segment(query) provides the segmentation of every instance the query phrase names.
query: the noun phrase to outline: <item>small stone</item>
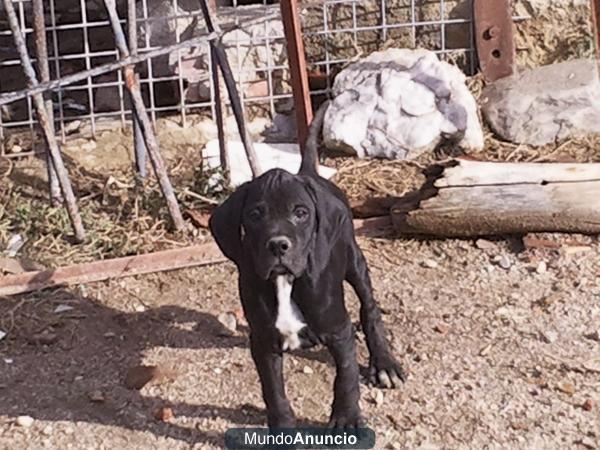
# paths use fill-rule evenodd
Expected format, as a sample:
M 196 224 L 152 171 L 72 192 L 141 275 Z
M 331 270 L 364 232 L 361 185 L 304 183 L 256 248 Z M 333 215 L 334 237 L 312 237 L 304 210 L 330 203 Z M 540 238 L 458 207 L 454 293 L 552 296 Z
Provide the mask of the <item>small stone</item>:
M 529 428 L 529 427 L 525 422 L 519 421 L 513 421 L 515 422 L 511 422 L 511 428 L 518 431 L 521 430 L 527 431 Z
M 11 153 L 21 153 L 23 150 L 21 146 L 16 144 L 12 146 L 10 150 Z
M 546 273 L 547 269 L 547 265 L 545 261 L 543 261 L 543 260 L 539 262 L 536 268 L 536 272 L 539 274 L 543 274 Z
M 438 267 L 438 263 L 435 261 L 431 259 L 427 259 L 423 261 L 422 265 L 427 268 L 434 269 Z
M 490 250 L 497 249 L 497 245 L 493 242 L 488 240 L 482 239 L 477 239 L 475 243 L 475 245 L 478 249 L 485 250 Z
M 215 368 L 214 367 L 213 372 L 218 375 L 222 374 L 223 370 L 220 368 Z
M 572 383 L 568 382 L 561 382 L 557 387 L 558 390 L 570 396 L 574 395 L 575 391 L 575 387 Z
M 444 323 L 440 323 L 435 325 L 434 330 L 436 332 L 444 335 L 447 334 L 450 329 L 450 326 Z
M 27 339 L 31 344 L 38 345 L 52 345 L 58 341 L 58 335 L 48 330 L 44 330 L 43 332 L 35 334 Z
M 58 314 L 60 313 L 67 312 L 73 310 L 74 308 L 68 305 L 58 305 L 53 312 Z
M 587 370 L 591 372 L 600 373 L 600 358 L 594 358 L 596 359 L 591 359 L 583 363 L 583 367 Z
M 154 417 L 156 420 L 165 422 L 170 420 L 173 419 L 174 415 L 172 408 L 163 406 L 154 411 Z
M 479 355 L 482 356 L 486 356 L 490 351 L 492 347 L 492 344 L 488 344 L 488 345 L 484 347 L 479 351 Z
M 53 430 L 52 426 L 50 425 L 48 425 L 41 430 L 42 434 L 47 436 L 52 434 Z
M 506 270 L 510 269 L 512 265 L 512 261 L 510 259 L 507 255 L 503 254 L 503 255 L 498 256 L 494 259 L 495 263 L 496 261 L 500 267 Z
M 97 390 L 90 392 L 88 395 L 89 400 L 94 403 L 101 403 L 105 401 L 105 399 L 104 395 L 101 391 Z
M 16 420 L 16 424 L 21 427 L 28 428 L 32 426 L 34 422 L 34 420 L 31 416 L 27 416 L 25 415 L 23 416 L 18 416 Z
M 596 331 L 591 332 L 584 335 L 585 338 L 598 342 L 600 342 L 600 330 L 596 330 Z
M 552 331 L 544 331 L 540 333 L 543 341 L 550 344 L 556 342 L 558 338 L 558 334 L 556 332 Z
M 577 443 L 581 444 L 582 446 L 587 448 L 591 450 L 596 449 L 597 447 L 594 441 L 590 437 L 586 436 L 585 437 L 578 441 Z
M 375 403 L 377 406 L 381 406 L 383 404 L 384 400 L 384 395 L 382 391 L 383 390 L 377 389 L 375 391 L 374 390 L 373 399 Z
M 564 247 L 563 250 L 566 255 L 572 255 L 574 254 L 587 252 L 592 250 L 593 249 L 589 246 L 567 246 L 569 247 Z
M 145 366 L 141 365 L 130 368 L 125 379 L 126 388 L 140 390 L 147 384 L 151 382 L 158 384 L 174 380 L 177 375 L 175 371 L 170 369 L 162 368 L 155 366 Z
M 237 319 L 235 314 L 230 312 L 226 312 L 228 313 L 223 313 L 219 314 L 217 318 L 223 327 L 227 330 L 228 334 L 234 334 L 237 329 Z
M 589 399 L 586 399 L 582 405 L 582 407 L 585 411 L 589 411 L 588 412 L 593 410 L 594 404 L 593 400 L 588 398 Z
M 4 358 L 4 362 L 7 364 L 11 364 L 15 361 L 11 358 Z
M 1 340 L 7 336 L 7 333 L 1 330 L 0 331 L 0 340 Z
M 302 370 L 304 374 L 313 374 L 314 372 L 312 368 L 310 367 L 305 365 Z

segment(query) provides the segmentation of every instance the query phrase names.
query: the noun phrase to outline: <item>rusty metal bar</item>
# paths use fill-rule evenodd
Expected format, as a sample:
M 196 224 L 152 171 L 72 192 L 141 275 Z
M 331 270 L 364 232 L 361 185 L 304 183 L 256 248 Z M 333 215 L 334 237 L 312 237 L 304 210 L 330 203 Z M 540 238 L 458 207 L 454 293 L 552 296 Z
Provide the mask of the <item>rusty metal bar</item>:
M 138 118 L 133 111 L 132 116 L 134 150 L 137 174 L 141 179 L 145 179 L 147 176 L 147 151 Z M 128 40 L 131 56 L 136 56 L 138 52 L 137 38 L 138 40 L 137 28 L 136 0 L 128 0 L 127 6 L 128 20 Z M 136 73 L 137 82 L 139 85 L 139 78 Z
M 511 12 L 510 0 L 496 0 L 492 2 L 485 0 L 474 0 L 474 11 L 473 16 L 476 47 L 481 71 L 487 81 L 493 81 L 513 74 L 516 55 L 516 48 L 514 38 L 514 23 Z
M 134 68 L 130 65 L 123 68 L 126 87 L 131 97 L 133 108 L 140 122 L 141 129 L 144 137 L 149 156 L 161 189 L 163 195 L 166 201 L 175 230 L 182 230 L 185 225 L 179 206 L 166 170 L 166 168 L 156 140 L 152 126 L 147 114 Z M 108 13 L 117 46 L 122 59 L 126 59 L 130 56 L 124 32 L 121 26 L 119 17 L 117 12 L 115 0 L 103 0 Z
M 245 149 L 249 164 L 254 178 L 258 177 L 262 173 L 258 159 L 249 133 L 246 126 L 245 114 L 238 91 L 235 85 L 236 83 L 225 51 L 220 41 L 215 40 L 211 42 L 211 56 L 215 57 L 217 63 L 221 70 L 228 93 L 232 108 L 237 124 L 240 137 Z M 210 33 L 217 32 L 220 34 L 218 27 L 207 4 L 206 0 L 200 0 L 200 4 L 205 21 L 207 29 Z
M 592 20 L 593 30 L 595 41 L 596 58 L 597 58 L 600 65 L 600 0 L 590 0 L 591 2 Z
M 171 45 L 147 52 L 142 55 L 126 57 L 115 62 L 104 64 L 88 70 L 80 72 L 37 85 L 31 88 L 0 95 L 0 106 L 37 94 L 52 90 L 85 80 L 90 77 L 94 77 L 146 61 L 185 48 L 195 47 L 220 37 L 218 33 L 209 33 L 209 34 L 186 40 L 178 44 Z
M 68 175 L 67 171 L 64 165 L 60 151 L 54 132 L 54 127 L 49 121 L 43 96 L 39 93 L 33 96 L 33 100 L 38 120 L 48 147 L 57 175 L 68 213 L 70 219 L 73 227 L 76 240 L 80 242 L 85 241 L 85 233 L 76 201 Z M 16 13 L 13 5 L 12 0 L 3 0 L 4 5 L 9 24 L 22 65 L 26 77 L 30 88 L 34 88 L 38 83 L 36 74 L 28 54 L 27 48 L 24 37 L 21 33 Z
M 33 26 L 36 48 L 36 56 L 38 64 L 39 75 L 42 82 L 46 82 L 50 80 L 45 21 L 43 0 L 33 0 Z M 54 165 L 48 149 L 45 150 L 45 158 L 49 188 L 50 202 L 54 207 L 62 204 L 63 200 L 58 179 Z M 46 92 L 45 97 L 46 110 L 49 122 L 54 130 L 54 119 L 53 104 L 50 96 Z
M 299 13 L 298 8 L 298 0 L 281 0 L 280 3 L 282 20 L 287 44 L 287 50 L 289 67 L 296 114 L 298 138 L 301 151 L 304 151 L 306 140 L 308 136 L 308 129 L 313 117 L 310 95 L 306 60 Z

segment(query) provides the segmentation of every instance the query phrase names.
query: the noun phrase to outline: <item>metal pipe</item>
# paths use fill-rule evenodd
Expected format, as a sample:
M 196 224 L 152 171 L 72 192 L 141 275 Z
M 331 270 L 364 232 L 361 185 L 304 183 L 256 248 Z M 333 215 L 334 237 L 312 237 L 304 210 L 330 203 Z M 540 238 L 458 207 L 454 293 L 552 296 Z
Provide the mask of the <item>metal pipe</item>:
M 209 33 L 209 34 L 190 39 L 182 42 L 150 51 L 142 55 L 134 56 L 129 56 L 118 61 L 98 66 L 92 69 L 70 75 L 47 82 L 41 83 L 33 87 L 10 93 L 0 95 L 0 106 L 37 94 L 52 90 L 82 81 L 90 77 L 94 77 L 146 61 L 153 58 L 173 52 L 177 50 L 192 47 L 196 47 L 202 44 L 218 38 L 219 33 Z
M 216 60 L 223 76 L 238 128 L 239 134 L 243 144 L 254 179 L 262 173 L 251 138 L 246 126 L 244 110 L 242 106 L 239 94 L 235 85 L 235 80 L 225 51 L 220 41 L 216 40 L 210 42 L 211 48 L 211 54 Z M 211 33 L 216 32 L 221 33 L 214 20 L 205 0 L 200 0 L 200 4 L 206 24 L 207 30 Z
M 182 230 L 185 225 L 178 203 L 168 176 L 164 162 L 157 143 L 151 123 L 148 117 L 135 72 L 133 66 L 129 65 L 124 67 L 124 75 L 126 87 L 130 94 L 132 101 L 132 105 L 139 120 L 141 128 L 152 165 L 163 195 L 166 201 L 175 230 Z M 116 8 L 115 0 L 103 0 L 108 13 L 117 46 L 122 59 L 126 59 L 130 56 L 124 32 L 121 26 L 118 14 Z
M 50 80 L 50 76 L 45 24 L 44 7 L 42 0 L 33 0 L 33 26 L 36 48 L 36 56 L 38 63 L 40 78 L 41 82 L 46 82 Z M 50 198 L 50 202 L 54 207 L 62 204 L 63 200 L 55 168 L 48 149 L 46 149 L 45 154 Z M 54 116 L 52 99 L 45 93 L 45 101 L 48 120 L 54 130 Z
M 283 25 L 286 38 L 288 59 L 296 115 L 298 139 L 301 150 L 304 151 L 309 128 L 313 115 L 308 78 L 306 60 L 297 0 L 281 0 L 280 3 Z
M 33 96 L 33 100 L 39 123 L 44 135 L 57 175 L 70 219 L 74 230 L 76 240 L 80 242 L 85 241 L 85 233 L 74 194 L 72 188 L 54 133 L 54 129 L 48 118 L 43 96 L 40 92 Z M 26 43 L 19 27 L 18 19 L 15 12 L 12 0 L 3 0 L 8 20 L 19 56 L 22 62 L 22 66 L 30 88 L 34 88 L 38 83 L 37 77 L 27 51 Z
M 136 165 L 136 170 L 138 175 L 141 179 L 145 179 L 147 175 L 147 151 L 143 137 L 143 134 L 136 114 L 132 113 L 132 120 L 134 139 L 134 149 Z M 128 0 L 128 37 L 129 49 L 132 56 L 136 56 L 138 52 L 137 39 L 137 25 L 136 0 Z M 136 83 L 139 83 L 139 78 L 136 73 Z

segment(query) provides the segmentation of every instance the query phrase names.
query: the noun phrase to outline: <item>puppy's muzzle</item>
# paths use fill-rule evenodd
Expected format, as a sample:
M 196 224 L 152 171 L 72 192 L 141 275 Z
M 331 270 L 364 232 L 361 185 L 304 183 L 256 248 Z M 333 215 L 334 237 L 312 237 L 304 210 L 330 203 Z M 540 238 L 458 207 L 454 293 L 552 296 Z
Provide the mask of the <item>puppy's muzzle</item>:
M 279 258 L 284 256 L 292 247 L 292 242 L 287 237 L 283 236 L 277 236 L 268 240 L 266 245 L 268 250 L 274 256 Z

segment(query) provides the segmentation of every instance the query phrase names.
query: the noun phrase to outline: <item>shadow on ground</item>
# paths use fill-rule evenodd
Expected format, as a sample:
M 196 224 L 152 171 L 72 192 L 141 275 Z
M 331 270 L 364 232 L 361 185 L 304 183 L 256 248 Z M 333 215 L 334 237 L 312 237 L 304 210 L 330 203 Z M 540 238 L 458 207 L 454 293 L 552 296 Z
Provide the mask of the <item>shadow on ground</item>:
M 170 406 L 178 417 L 221 418 L 230 423 L 242 426 L 264 426 L 264 411 L 252 405 L 230 408 L 207 404 L 175 403 L 125 387 L 124 380 L 129 368 L 143 364 L 144 352 L 158 346 L 179 349 L 230 348 L 247 346 L 247 330 L 236 336 L 226 336 L 223 327 L 213 315 L 177 306 L 164 306 L 140 312 L 128 313 L 106 307 L 98 300 L 83 297 L 71 290 L 60 289 L 21 296 L 0 299 L 0 328 L 9 333 L 0 343 L 0 397 L 0 416 L 16 417 L 20 415 L 28 415 L 38 420 L 87 422 L 148 432 L 193 444 L 201 443 L 223 445 L 223 436 L 218 433 L 203 431 L 200 427 L 188 428 L 152 419 L 152 412 L 165 405 Z M 54 312 L 57 304 L 65 305 L 76 304 L 76 308 L 60 313 Z M 94 402 L 92 393 L 100 389 L 104 400 Z M 204 363 L 199 360 L 193 363 L 200 367 Z M 314 426 L 314 423 L 300 423 L 306 426 Z M 317 352 L 313 357 L 322 358 Z

